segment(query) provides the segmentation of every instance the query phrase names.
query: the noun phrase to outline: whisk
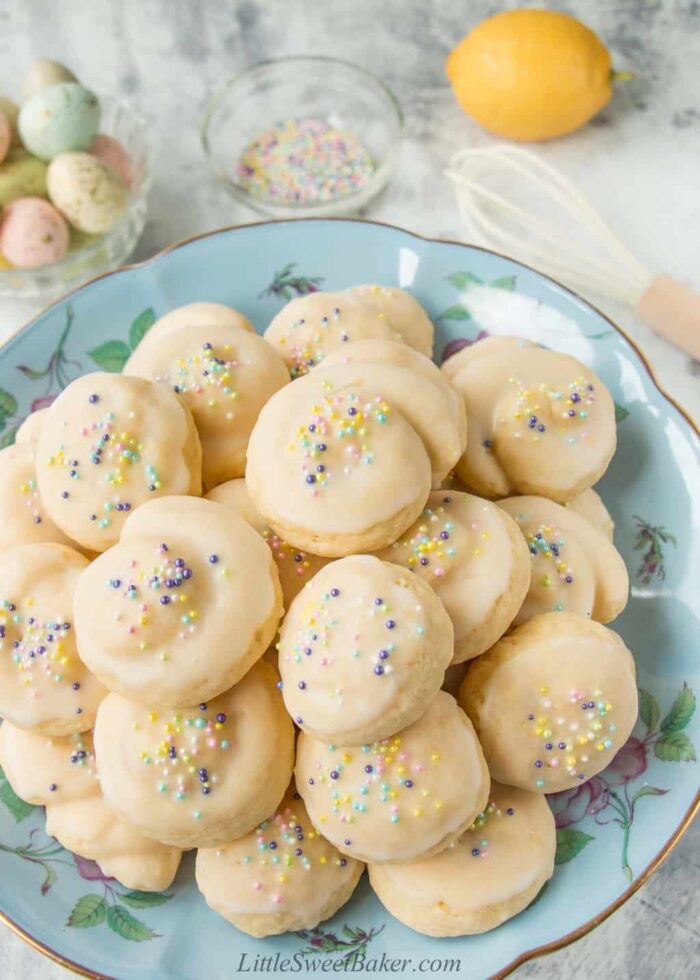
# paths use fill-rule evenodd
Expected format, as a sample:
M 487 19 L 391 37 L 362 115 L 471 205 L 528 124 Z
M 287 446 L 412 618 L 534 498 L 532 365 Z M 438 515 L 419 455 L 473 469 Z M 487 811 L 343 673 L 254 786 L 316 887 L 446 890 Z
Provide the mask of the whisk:
M 622 244 L 572 181 L 533 153 L 518 147 L 502 145 L 494 147 L 464 149 L 451 158 L 447 176 L 455 183 L 460 210 L 483 244 L 518 258 L 569 286 L 595 292 L 630 305 L 659 334 L 700 360 L 700 295 L 671 276 L 653 274 Z

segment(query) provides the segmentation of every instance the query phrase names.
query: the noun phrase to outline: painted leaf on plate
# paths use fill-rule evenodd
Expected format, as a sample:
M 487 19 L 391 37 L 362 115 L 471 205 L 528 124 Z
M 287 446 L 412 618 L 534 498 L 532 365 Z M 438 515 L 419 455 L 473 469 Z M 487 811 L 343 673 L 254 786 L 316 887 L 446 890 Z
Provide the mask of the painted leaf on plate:
M 110 906 L 107 912 L 107 923 L 110 929 L 124 939 L 135 942 L 141 942 L 154 938 L 156 933 L 135 917 L 124 906 L 118 905 Z
M 687 726 L 694 713 L 696 705 L 695 695 L 685 681 L 683 687 L 677 696 L 668 712 L 661 722 L 661 728 L 662 732 L 680 732 Z
M 67 923 L 69 927 L 84 928 L 91 928 L 99 925 L 106 920 L 107 906 L 104 897 L 96 894 L 87 894 L 78 899 L 72 910 Z
M 515 289 L 516 281 L 516 276 L 512 275 L 502 276 L 490 281 L 489 285 L 493 288 L 503 289 L 508 291 L 512 291 Z
M 12 816 L 15 822 L 19 823 L 26 819 L 34 810 L 34 806 L 26 802 L 16 795 L 16 794 L 7 780 L 1 767 L 0 769 L 0 802 L 5 806 Z
M 470 313 L 461 305 L 457 304 L 447 309 L 437 317 L 439 320 L 443 319 L 460 321 L 469 320 L 471 317 Z
M 118 340 L 110 340 L 91 350 L 88 353 L 92 360 L 104 371 L 116 373 L 121 372 L 131 353 L 129 346 L 125 342 Z
M 581 831 L 567 828 L 556 831 L 556 838 L 557 844 L 556 848 L 555 865 L 565 864 L 573 859 L 595 838 Z
M 684 732 L 668 731 L 654 744 L 654 752 L 657 758 L 663 761 L 682 762 L 696 761 L 696 757 L 693 744 Z
M 129 343 L 132 350 L 134 350 L 156 321 L 154 309 L 150 307 L 143 311 L 135 318 L 130 327 L 129 332 Z
M 174 895 L 166 893 L 152 893 L 140 891 L 131 891 L 120 895 L 121 900 L 133 908 L 147 908 L 159 906 L 170 900 Z
M 457 289 L 465 289 L 474 284 L 481 285 L 483 284 L 483 280 L 477 276 L 467 271 L 458 271 L 448 276 L 447 281 Z
M 18 406 L 16 398 L 11 393 L 4 389 L 0 388 L 0 416 L 5 418 L 13 415 L 17 410 Z
M 653 695 L 645 689 L 639 688 L 639 700 L 640 716 L 648 731 L 656 731 L 659 722 L 660 714 L 659 706 Z

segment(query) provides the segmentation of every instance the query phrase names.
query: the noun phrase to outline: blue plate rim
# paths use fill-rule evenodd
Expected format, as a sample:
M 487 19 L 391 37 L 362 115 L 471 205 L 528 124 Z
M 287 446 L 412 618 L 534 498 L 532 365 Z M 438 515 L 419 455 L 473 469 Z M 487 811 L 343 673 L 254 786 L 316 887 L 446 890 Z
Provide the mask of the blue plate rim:
M 700 438 L 700 428 L 691 415 L 660 383 L 652 366 L 638 344 L 610 317 L 589 300 L 550 276 L 523 262 L 505 254 L 473 243 L 423 235 L 392 223 L 362 218 L 330 216 L 272 219 L 234 224 L 195 234 L 176 241 L 144 260 L 127 264 L 93 277 L 49 304 L 12 334 L 0 347 L 0 354 L 31 329 L 45 314 L 103 279 L 154 265 L 164 256 L 199 240 L 258 226 L 297 223 L 351 223 L 386 228 L 422 242 L 451 245 L 475 250 L 507 260 L 534 274 L 593 311 L 611 326 L 634 351 L 659 393 L 687 422 L 695 436 Z M 673 833 L 643 871 L 620 896 L 588 921 L 556 940 L 522 952 L 503 968 L 490 976 L 487 980 L 503 980 L 524 963 L 564 948 L 587 935 L 627 902 L 663 863 L 680 840 L 700 809 L 700 788 Z M 95 980 L 117 980 L 68 958 L 37 939 L 0 909 L 0 921 L 38 952 L 77 974 Z

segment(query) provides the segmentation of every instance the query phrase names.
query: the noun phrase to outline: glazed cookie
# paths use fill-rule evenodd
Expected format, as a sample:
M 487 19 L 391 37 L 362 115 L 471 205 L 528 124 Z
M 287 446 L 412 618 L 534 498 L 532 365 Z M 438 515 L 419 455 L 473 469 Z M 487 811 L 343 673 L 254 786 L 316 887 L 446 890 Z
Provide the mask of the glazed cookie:
M 492 783 L 489 803 L 470 828 L 449 847 L 431 858 L 412 862 L 369 865 L 370 882 L 379 900 L 395 918 L 418 932 L 437 937 L 470 935 L 487 932 L 517 914 L 530 904 L 553 873 L 556 842 L 554 818 L 545 799 L 541 795 Z
M 274 814 L 245 836 L 220 848 L 198 850 L 196 864 L 196 881 L 209 906 L 242 931 L 259 938 L 271 935 L 313 928 L 330 917 L 349 900 L 364 870 L 364 864 L 342 855 L 314 829 L 299 794 L 291 787 Z
M 552 793 L 572 788 L 604 770 L 629 737 L 637 717 L 637 694 L 634 659 L 619 636 L 608 628 L 574 613 L 561 612 L 538 615 L 507 636 L 470 665 L 458 699 L 476 727 L 493 778 L 506 784 L 543 793 Z
M 288 609 L 291 602 L 307 581 L 327 563 L 326 559 L 301 550 L 284 542 L 259 515 L 252 504 L 244 479 L 236 479 L 220 485 L 209 492 L 207 498 L 231 508 L 263 537 L 271 550 L 278 570 L 283 596 L 284 608 Z
M 76 586 L 81 574 L 88 564 L 87 559 L 69 547 L 52 543 L 36 543 L 18 547 L 0 555 L 0 716 L 20 727 L 51 735 L 64 735 L 91 729 L 97 708 L 106 691 L 82 661 L 78 651 L 73 623 L 73 599 Z
M 246 483 L 255 508 L 282 539 L 295 546 L 323 556 L 337 557 L 383 547 L 395 540 L 421 512 L 431 486 L 431 462 L 420 437 L 405 417 L 379 394 L 354 385 L 334 389 L 314 372 L 279 390 L 264 407 L 253 430 L 249 444 Z
M 62 846 L 79 856 L 96 862 L 105 876 L 115 878 L 128 888 L 143 891 L 160 891 L 169 887 L 177 871 L 182 853 L 179 849 L 161 844 L 146 837 L 109 807 L 102 795 L 98 781 L 91 732 L 53 738 L 18 729 L 6 721 L 0 729 L 0 764 L 8 781 L 17 795 L 28 803 L 46 806 L 46 833 L 57 839 Z
M 408 421 L 420 437 L 428 453 L 431 462 L 433 487 L 440 487 L 443 481 L 459 460 L 465 448 L 467 440 L 466 419 L 463 408 L 455 399 L 455 392 L 447 383 L 436 384 L 423 373 L 391 363 L 354 362 L 327 365 L 325 362 L 312 372 L 317 383 L 324 383 L 329 390 L 342 390 L 350 387 L 363 393 L 379 395 Z
M 0 524 L 0 550 L 6 550 L 20 545 L 41 542 L 52 542 L 71 545 L 71 541 L 54 523 L 46 512 L 39 494 L 35 463 L 35 447 L 30 443 L 11 445 L 0 451 L 0 510 L 2 517 Z
M 224 304 L 209 302 L 194 302 L 173 309 L 159 318 L 148 331 L 159 343 L 169 343 L 171 334 L 185 328 L 199 329 L 203 328 L 241 330 L 254 333 L 255 329 L 251 323 L 243 314 Z
M 369 339 L 348 344 L 329 353 L 322 363 L 324 367 L 336 364 L 389 364 L 413 371 L 439 388 L 445 401 L 445 408 L 456 424 L 462 446 L 466 447 L 467 431 L 466 412 L 463 399 L 444 374 L 430 358 L 401 342 L 377 339 Z
M 120 543 L 98 557 L 81 577 L 75 596 L 75 622 L 82 658 L 109 689 L 144 703 L 169 707 L 210 699 L 235 684 L 264 652 L 274 637 L 283 610 L 278 575 L 269 550 L 259 535 L 227 506 L 193 497 L 167 497 L 142 505 L 124 524 Z
M 582 516 L 595 526 L 612 542 L 614 534 L 614 523 L 611 516 L 598 493 L 591 488 L 573 498 L 564 505 Z
M 483 653 L 505 633 L 523 603 L 530 580 L 528 551 L 514 521 L 506 518 L 495 504 L 466 493 L 440 490 L 431 493 L 423 513 L 401 538 L 378 554 L 383 559 L 404 565 L 430 584 L 444 604 L 454 624 L 454 663 L 459 663 Z
M 344 854 L 369 862 L 406 861 L 436 854 L 464 833 L 488 802 L 489 775 L 480 745 L 470 722 L 452 696 L 440 690 L 419 720 L 390 738 L 360 747 L 343 747 L 319 741 L 301 732 L 297 745 L 296 782 L 315 827 Z
M 610 622 L 621 613 L 628 601 L 629 579 L 624 561 L 606 534 L 576 511 L 541 497 L 522 496 L 503 499 L 498 505 L 516 520 L 526 541 L 531 557 L 532 572 L 529 590 L 514 622 L 518 625 L 540 613 L 565 610 L 587 616 L 603 623 Z
M 468 666 L 468 661 L 460 663 L 453 663 L 447 668 L 441 689 L 452 695 L 454 698 L 458 698 L 459 689 L 466 673 Z
M 201 494 L 201 447 L 191 414 L 180 397 L 166 386 L 141 379 L 114 374 L 97 373 L 79 377 L 62 392 L 50 408 L 39 437 L 37 452 L 37 473 L 40 492 L 49 515 L 64 532 L 85 547 L 100 552 L 116 543 L 127 514 L 147 500 L 170 494 Z
M 413 723 L 424 711 L 440 687 L 453 652 L 453 629 L 448 613 L 429 585 L 400 567 L 371 556 L 355 555 L 330 563 L 311 580 L 293 602 L 282 625 L 278 647 L 284 702 L 297 725 L 314 737 L 347 745 L 359 745 L 381 740 Z
M 216 326 L 209 321 L 159 329 L 157 324 L 149 331 L 128 360 L 123 373 L 167 384 L 183 397 L 192 412 L 201 439 L 203 479 L 205 486 L 210 487 L 244 474 L 248 439 L 260 409 L 273 393 L 289 382 L 289 373 L 283 360 L 263 338 L 233 322 L 238 315 L 231 309 L 231 322 L 221 322 Z
M 95 731 L 95 744 L 102 790 L 109 804 L 150 838 L 181 848 L 216 847 L 245 835 L 277 808 L 290 781 L 294 757 L 294 731 L 278 690 L 276 673 L 268 663 L 260 662 L 234 687 L 209 702 L 175 710 L 148 709 L 117 694 L 109 694 L 99 709 Z
M 542 495 L 563 502 L 586 490 L 603 475 L 615 451 L 616 439 L 614 404 L 608 390 L 590 369 L 568 355 L 541 348 L 515 338 L 487 338 L 458 352 L 444 364 L 445 373 L 464 397 L 470 434 L 466 451 L 457 465 L 457 473 L 467 487 L 484 497 L 495 498 L 517 493 Z
M 396 287 L 385 287 L 374 285 L 363 285 L 336 292 L 315 292 L 291 300 L 273 319 L 265 332 L 265 337 L 287 362 L 293 377 L 305 374 L 331 351 L 353 341 L 374 338 L 402 341 L 430 358 L 432 353 L 434 327 L 424 310 L 410 294 Z
M 15 443 L 16 445 L 29 443 L 34 444 L 38 443 L 39 436 L 45 420 L 48 414 L 48 408 L 44 408 L 33 412 L 27 416 L 18 428 L 15 437 Z

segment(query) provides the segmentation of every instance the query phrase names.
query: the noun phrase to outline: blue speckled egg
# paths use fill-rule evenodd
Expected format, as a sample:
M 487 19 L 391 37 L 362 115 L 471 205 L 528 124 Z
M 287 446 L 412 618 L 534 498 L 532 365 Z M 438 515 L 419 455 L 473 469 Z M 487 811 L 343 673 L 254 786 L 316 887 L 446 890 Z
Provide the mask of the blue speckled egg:
M 100 119 L 100 108 L 98 99 L 92 92 L 75 82 L 66 82 L 45 88 L 22 106 L 18 121 L 20 135 L 26 149 L 41 159 L 50 160 L 61 153 L 86 149 L 97 132 Z

